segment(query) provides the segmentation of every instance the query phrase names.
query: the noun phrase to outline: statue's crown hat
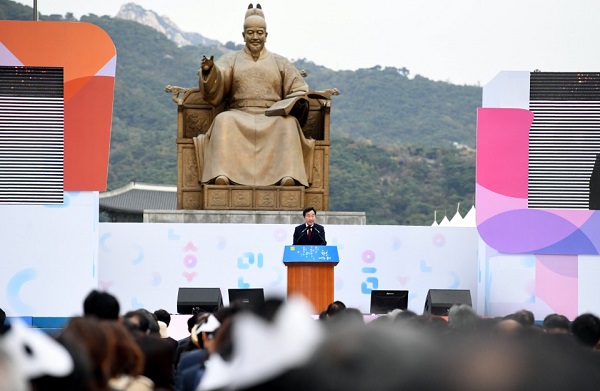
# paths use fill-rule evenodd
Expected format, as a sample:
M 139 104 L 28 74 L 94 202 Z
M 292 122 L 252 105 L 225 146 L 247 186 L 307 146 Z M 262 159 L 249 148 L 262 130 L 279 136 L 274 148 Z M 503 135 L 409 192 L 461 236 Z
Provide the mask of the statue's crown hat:
M 265 18 L 261 5 L 257 3 L 255 8 L 252 3 L 250 3 L 247 10 L 245 15 L 245 19 L 251 16 L 258 16 L 263 18 L 264 19 Z

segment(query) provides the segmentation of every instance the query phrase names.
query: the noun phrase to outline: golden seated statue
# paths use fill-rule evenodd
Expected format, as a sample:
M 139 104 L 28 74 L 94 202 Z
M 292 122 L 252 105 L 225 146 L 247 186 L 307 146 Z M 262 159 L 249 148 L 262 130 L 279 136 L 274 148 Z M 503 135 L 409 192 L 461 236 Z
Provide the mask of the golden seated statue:
M 225 109 L 224 105 L 214 107 L 204 99 L 202 91 L 198 88 L 186 88 L 167 86 L 164 90 L 173 94 L 173 100 L 177 105 L 177 160 L 178 164 L 177 187 L 177 208 L 191 210 L 214 209 L 247 210 L 300 210 L 307 206 L 312 206 L 321 211 L 329 211 L 329 167 L 330 145 L 330 121 L 331 99 L 309 99 L 310 104 L 307 121 L 302 128 L 305 138 L 315 140 L 314 154 L 309 186 L 258 186 L 201 184 L 194 140 L 198 135 L 206 133 L 217 115 Z M 324 95 L 335 95 L 339 92 L 335 89 L 324 91 Z
M 309 205 L 320 210 L 328 210 L 329 184 L 329 126 L 330 98 L 338 90 L 310 91 L 302 73 L 289 60 L 266 49 L 267 25 L 261 5 L 250 5 L 245 15 L 242 35 L 246 44 L 243 49 L 226 53 L 217 60 L 212 56 L 203 56 L 198 74 L 198 89 L 189 89 L 167 86 L 166 91 L 171 92 L 178 107 L 178 209 L 191 209 L 299 210 Z

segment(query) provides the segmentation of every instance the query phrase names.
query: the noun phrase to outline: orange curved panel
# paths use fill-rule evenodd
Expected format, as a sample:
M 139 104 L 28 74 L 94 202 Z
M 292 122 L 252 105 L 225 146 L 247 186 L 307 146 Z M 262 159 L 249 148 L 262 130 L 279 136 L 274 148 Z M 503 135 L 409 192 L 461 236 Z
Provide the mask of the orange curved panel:
M 116 48 L 108 34 L 97 26 L 88 23 L 66 22 L 0 21 L 0 65 L 20 66 L 43 66 L 62 67 L 64 71 L 64 146 L 64 191 L 106 191 L 114 90 Z

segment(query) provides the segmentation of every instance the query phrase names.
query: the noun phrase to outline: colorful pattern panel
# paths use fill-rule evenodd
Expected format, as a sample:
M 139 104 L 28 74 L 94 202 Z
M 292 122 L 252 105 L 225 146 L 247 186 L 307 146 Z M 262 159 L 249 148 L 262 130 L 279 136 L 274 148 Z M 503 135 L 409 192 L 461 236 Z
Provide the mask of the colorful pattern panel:
M 528 169 L 528 143 L 529 129 L 533 120 L 533 114 L 527 110 L 508 108 L 480 108 L 478 112 L 477 135 L 477 180 L 476 189 L 477 225 L 480 236 L 489 245 L 496 250 L 507 253 L 567 254 L 599 254 L 600 244 L 600 215 L 598 211 L 582 210 L 548 209 L 529 209 L 527 201 L 528 191 L 527 173 Z
M 0 21 L 0 65 L 15 66 L 48 66 L 64 68 L 65 129 L 64 134 L 65 153 L 64 172 L 64 191 L 106 191 L 116 64 L 116 50 L 114 44 L 106 32 L 93 24 L 73 22 L 48 22 Z

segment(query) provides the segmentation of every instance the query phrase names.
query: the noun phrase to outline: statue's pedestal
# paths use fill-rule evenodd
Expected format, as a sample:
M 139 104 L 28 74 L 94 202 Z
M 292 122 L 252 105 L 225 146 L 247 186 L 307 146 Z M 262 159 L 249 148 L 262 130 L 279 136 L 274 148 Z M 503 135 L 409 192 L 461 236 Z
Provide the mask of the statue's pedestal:
M 252 224 L 299 224 L 303 222 L 301 210 L 287 211 L 262 211 L 234 210 L 144 210 L 143 223 L 207 223 Z M 342 212 L 318 211 L 317 216 L 319 223 L 325 225 L 366 225 L 366 216 L 365 212 Z

